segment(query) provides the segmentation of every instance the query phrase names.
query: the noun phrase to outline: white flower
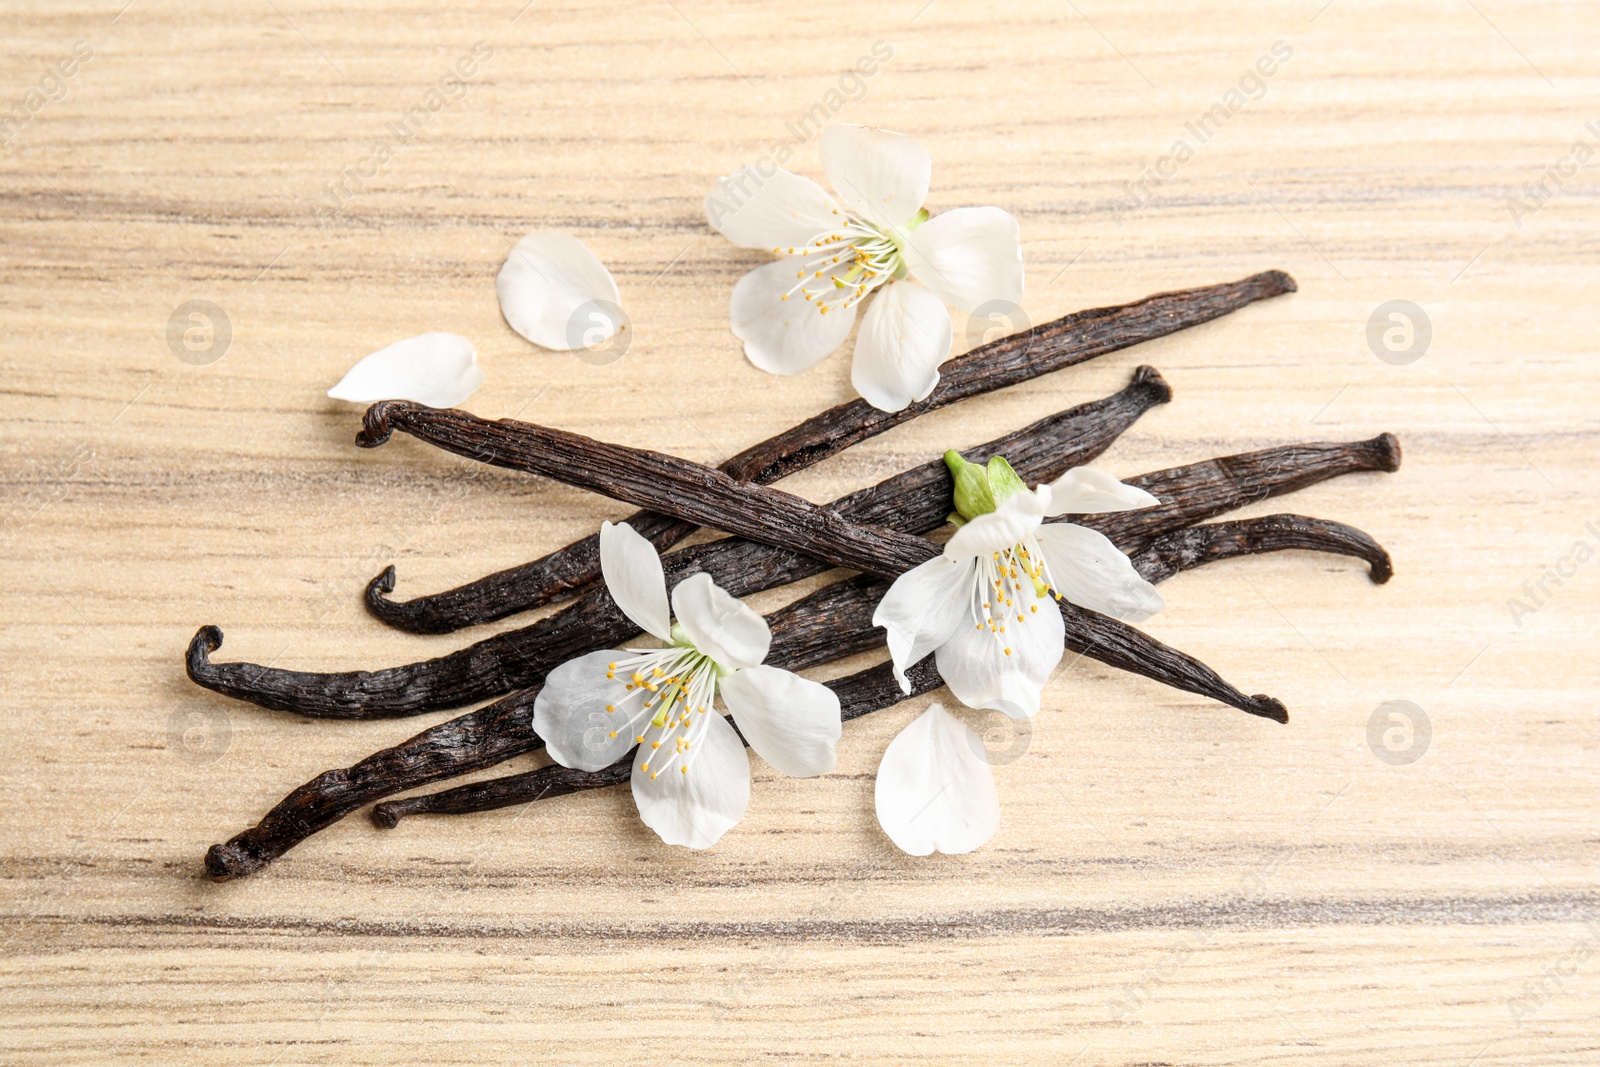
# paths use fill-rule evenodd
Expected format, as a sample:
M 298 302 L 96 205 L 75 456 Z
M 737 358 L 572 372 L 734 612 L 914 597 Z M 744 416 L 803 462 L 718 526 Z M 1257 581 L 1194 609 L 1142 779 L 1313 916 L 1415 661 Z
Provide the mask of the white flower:
M 1027 491 L 1002 459 L 989 466 L 1000 502 L 966 522 L 949 541 L 943 554 L 898 577 L 875 611 L 873 623 L 884 628 L 897 679 L 909 693 L 905 670 L 934 652 L 939 673 L 956 697 L 971 708 L 993 708 L 1022 719 L 1038 712 L 1042 687 L 1064 653 L 1064 623 L 1050 596 L 1129 621 L 1141 621 L 1162 608 L 1161 595 L 1137 573 L 1129 560 L 1103 533 L 1071 523 L 1043 523 L 1044 516 L 1125 510 L 1158 503 L 1153 496 L 1092 468 L 1074 468 L 1052 484 Z M 1018 489 L 993 478 L 997 462 Z
M 832 770 L 841 726 L 840 701 L 830 688 L 763 663 L 771 641 L 766 620 L 701 573 L 682 581 L 671 592 L 671 624 L 663 570 L 655 548 L 627 524 L 604 523 L 600 534 L 601 564 L 607 588 L 620 609 L 639 626 L 667 644 L 663 649 L 595 652 L 564 663 L 550 673 L 534 705 L 534 726 L 552 758 L 564 766 L 593 772 L 614 763 L 637 745 L 631 787 L 641 819 L 667 844 L 708 848 L 744 816 L 750 793 L 750 764 L 739 734 L 713 705 L 719 691 L 749 745 L 780 772 L 800 778 Z
M 771 165 L 746 166 L 723 180 L 705 203 L 711 226 L 742 247 L 767 249 L 787 257 L 748 272 L 735 286 L 730 305 L 732 328 L 753 364 L 769 372 L 793 376 L 807 369 L 845 342 L 858 305 L 882 290 L 868 308 L 855 344 L 852 381 L 859 394 L 877 408 L 895 412 L 929 395 L 939 380 L 938 366 L 951 354 L 952 326 L 945 304 L 969 313 L 991 300 L 1015 304 L 1022 297 L 1023 273 L 1018 224 L 1010 214 L 996 207 L 959 208 L 931 218 L 922 207 L 930 185 L 931 159 L 917 142 L 904 134 L 836 123 L 824 131 L 819 142 L 822 165 L 839 198 L 837 202 L 813 181 Z
M 453 407 L 466 399 L 482 385 L 483 377 L 474 346 L 465 338 L 454 333 L 426 333 L 394 343 L 363 358 L 327 393 L 328 397 L 361 403 L 371 403 L 388 399 L 404 399 L 434 407 Z
M 627 325 L 619 304 L 620 293 L 610 272 L 580 240 L 568 234 L 551 230 L 528 234 L 516 244 L 496 277 L 496 288 L 504 319 L 517 333 L 537 345 L 562 352 L 603 344 Z
M 909 854 L 923 856 L 935 851 L 948 854 L 969 853 L 989 840 L 998 828 L 999 804 L 991 768 L 982 754 L 982 738 L 936 703 L 898 734 L 883 755 L 875 785 L 875 806 L 880 825 L 895 844 Z

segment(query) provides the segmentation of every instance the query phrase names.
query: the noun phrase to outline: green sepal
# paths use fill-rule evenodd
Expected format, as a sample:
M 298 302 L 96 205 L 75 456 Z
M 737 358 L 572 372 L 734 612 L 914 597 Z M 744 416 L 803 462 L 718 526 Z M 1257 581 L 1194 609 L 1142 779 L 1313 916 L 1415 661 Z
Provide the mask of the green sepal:
M 1021 492 L 1027 491 L 1027 486 L 1004 457 L 997 455 L 989 460 L 986 471 L 992 497 L 996 505 Z
M 969 462 L 955 450 L 948 450 L 943 456 L 954 482 L 953 498 L 957 512 L 962 518 L 969 521 L 979 515 L 991 512 L 995 509 L 996 504 L 988 472 L 985 467 Z

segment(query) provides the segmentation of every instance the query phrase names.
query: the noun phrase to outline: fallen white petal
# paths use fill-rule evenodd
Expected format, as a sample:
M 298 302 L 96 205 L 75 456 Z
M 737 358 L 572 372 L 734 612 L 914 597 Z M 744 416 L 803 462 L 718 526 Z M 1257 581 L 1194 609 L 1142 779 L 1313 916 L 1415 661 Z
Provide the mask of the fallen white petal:
M 672 613 L 696 648 L 722 666 L 737 669 L 756 666 L 765 659 L 770 646 L 771 634 L 765 619 L 751 608 L 716 585 L 709 575 L 702 572 L 685 579 L 671 591 Z
M 823 168 L 840 201 L 849 210 L 885 230 L 898 230 L 920 210 L 927 197 L 932 171 L 931 159 L 925 149 L 910 136 L 875 128 L 836 123 L 825 129 L 820 139 L 819 152 Z
M 408 400 L 438 408 L 452 407 L 464 401 L 482 385 L 483 377 L 474 346 L 465 338 L 452 333 L 429 332 L 394 343 L 363 358 L 326 394 L 332 398 L 361 403 L 371 403 L 388 399 Z
M 838 697 L 831 688 L 782 669 L 761 665 L 735 672 L 721 681 L 719 688 L 737 726 L 756 753 L 782 773 L 796 777 L 806 777 L 831 771 L 836 763 L 835 746 L 841 735 L 841 709 Z
M 839 226 L 842 220 L 834 200 L 815 182 L 775 166 L 770 168 L 774 173 L 764 177 L 759 167 L 747 165 L 718 182 L 717 188 L 704 200 L 710 226 L 741 247 L 783 251 L 800 248 L 815 237 Z
M 497 276 L 496 287 L 503 316 L 515 331 L 533 343 L 554 350 L 568 351 L 602 343 L 614 335 L 619 327 L 619 292 L 611 273 L 580 240 L 568 234 L 551 230 L 529 234 L 517 242 Z
M 806 370 L 837 349 L 849 334 L 856 313 L 853 308 L 822 313 L 798 291 L 783 300 L 784 294 L 798 284 L 799 258 L 777 260 L 749 271 L 736 283 L 730 301 L 730 322 L 733 333 L 744 342 L 744 350 L 753 365 L 770 373 L 793 376 Z
M 875 789 L 875 803 L 879 823 L 895 845 L 909 854 L 921 856 L 936 852 L 956 854 L 971 852 L 991 839 L 999 826 L 999 802 L 991 768 L 980 755 L 982 738 L 936 703 L 904 729 L 889 745 L 879 766 Z
M 908 281 L 892 281 L 872 298 L 856 340 L 851 378 L 857 393 L 875 407 L 892 413 L 929 396 L 939 381 L 939 366 L 950 356 L 953 328 L 948 312 L 938 297 L 923 287 Z
M 750 796 L 749 760 L 743 743 L 727 720 L 714 712 L 705 712 L 710 721 L 689 753 L 665 754 L 642 745 L 634 760 L 631 789 L 642 821 L 660 836 L 664 843 L 698 849 L 710 847 L 745 816 Z M 654 758 L 655 762 L 647 771 L 643 766 Z M 688 773 L 681 771 L 687 759 Z
M 626 523 L 603 522 L 599 536 L 602 573 L 609 593 L 626 616 L 648 633 L 665 642 L 670 640 L 669 604 L 663 569 L 656 547 Z

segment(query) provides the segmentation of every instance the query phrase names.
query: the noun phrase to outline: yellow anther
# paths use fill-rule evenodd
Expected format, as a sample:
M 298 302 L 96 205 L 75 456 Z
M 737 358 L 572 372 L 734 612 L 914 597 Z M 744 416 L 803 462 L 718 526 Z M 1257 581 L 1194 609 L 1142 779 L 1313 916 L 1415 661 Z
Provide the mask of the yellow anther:
M 643 743 L 644 739 L 643 735 L 635 735 L 635 743 Z
M 614 705 L 608 704 L 606 707 L 606 711 L 609 713 L 614 713 L 615 709 Z
M 661 742 L 657 741 L 656 742 L 652 742 L 651 746 L 653 750 L 661 748 Z
M 1009 656 L 1012 654 L 1012 650 L 1009 648 L 1004 649 L 1005 655 Z
M 688 770 L 688 765 L 681 766 L 681 773 L 687 774 Z
M 617 731 L 611 731 L 608 736 L 613 739 L 617 737 Z

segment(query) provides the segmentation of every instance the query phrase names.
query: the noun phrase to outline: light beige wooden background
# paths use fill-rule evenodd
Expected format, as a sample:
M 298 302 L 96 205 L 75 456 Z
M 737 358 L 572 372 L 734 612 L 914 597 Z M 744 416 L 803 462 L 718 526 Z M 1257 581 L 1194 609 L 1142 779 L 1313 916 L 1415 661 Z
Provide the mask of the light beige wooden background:
M 1600 1041 L 1597 574 L 1585 561 L 1524 618 L 1507 608 L 1580 540 L 1597 544 L 1596 159 L 1575 170 L 1561 161 L 1600 130 L 1600 12 L 1591 4 L 1501 0 L 784 4 L 692 0 L 345 4 L 104 2 L 6 4 L 0 106 L 27 114 L 0 155 L 0 443 L 4 459 L 0 1058 L 9 1063 L 979 1062 L 1593 1064 Z M 716 176 L 769 150 L 879 40 L 894 54 L 836 116 L 916 134 L 936 160 L 931 208 L 997 203 L 1021 219 L 1034 319 L 1281 266 L 1302 289 L 1214 324 L 917 421 L 785 484 L 817 501 L 1120 386 L 1137 363 L 1157 364 L 1177 390 L 1104 461 L 1123 474 L 1294 440 L 1401 436 L 1405 468 L 1319 487 L 1278 506 L 1361 524 L 1393 549 L 1399 576 L 1379 589 L 1351 563 L 1293 553 L 1180 576 L 1150 630 L 1293 709 L 1282 728 L 1081 662 L 1054 682 L 1026 754 L 996 771 L 1005 813 L 994 842 L 973 856 L 908 859 L 875 828 L 871 777 L 886 743 L 925 699 L 849 726 L 836 774 L 791 782 L 759 764 L 749 818 L 709 854 L 668 851 L 637 823 L 625 790 L 383 832 L 353 817 L 248 881 L 211 885 L 199 859 L 302 781 L 438 722 L 316 723 L 225 701 L 186 682 L 179 655 L 199 623 L 225 628 L 224 656 L 321 670 L 377 666 L 439 653 L 470 639 L 388 633 L 358 607 L 361 583 L 394 560 L 402 596 L 431 591 L 552 549 L 627 509 L 529 479 L 477 471 L 403 438 L 374 453 L 352 447 L 359 411 L 322 395 L 358 356 L 425 329 L 473 337 L 488 380 L 468 405 L 713 462 L 850 394 L 844 355 L 793 381 L 765 377 L 744 362 L 725 322 L 728 289 L 759 257 L 709 233 L 699 204 Z M 616 272 L 638 338 L 622 362 L 604 368 L 529 347 L 500 321 L 491 283 L 512 239 L 549 226 L 580 235 Z M 494 51 L 470 86 L 321 225 L 317 198 L 480 40 Z M 1280 40 L 1293 57 L 1143 208 L 1118 221 L 1125 189 Z M 1433 344 L 1410 366 L 1379 361 L 1364 339 L 1369 314 L 1393 298 L 1425 308 Z M 219 362 L 190 366 L 168 349 L 168 315 L 193 298 L 225 308 L 234 336 Z M 1433 727 L 1423 758 L 1395 767 L 1367 747 L 1368 717 L 1387 700 L 1415 701 Z M 220 757 L 183 760 L 170 731 L 210 721 Z M 1520 221 L 1507 202 L 1556 165 L 1570 172 Z M 46 75 L 80 41 L 94 53 L 61 88 Z M 821 175 L 811 140 L 791 166 Z

